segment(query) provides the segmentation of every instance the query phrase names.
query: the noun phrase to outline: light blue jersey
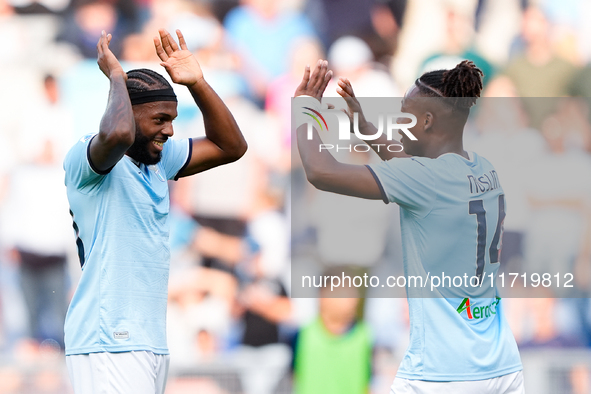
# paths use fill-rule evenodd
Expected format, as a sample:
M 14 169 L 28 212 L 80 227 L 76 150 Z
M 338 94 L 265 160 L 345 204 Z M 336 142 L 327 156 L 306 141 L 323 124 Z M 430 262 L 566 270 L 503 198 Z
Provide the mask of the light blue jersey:
M 166 315 L 169 269 L 169 231 L 167 220 L 169 209 L 169 197 L 168 180 L 174 179 L 191 158 L 191 140 L 169 140 L 164 144 L 161 161 L 155 165 L 137 165 L 126 154 L 109 172 L 101 173 L 93 168 L 89 158 L 89 148 L 93 135 L 84 137 L 71 148 L 64 161 L 65 179 L 82 270 L 81 278 L 68 310 L 65 326 L 66 355 L 100 352 L 118 352 L 139 350 L 150 351 L 157 354 L 168 354 L 166 338 Z
M 445 287 L 419 286 L 412 282 L 407 285 L 410 319 L 410 343 L 397 374 L 399 378 L 435 381 L 459 381 L 488 379 L 519 371 L 522 367 L 516 343 L 503 313 L 503 303 L 491 281 L 498 271 L 499 251 L 505 208 L 505 199 L 495 170 L 487 160 L 471 152 L 469 160 L 457 154 L 449 153 L 434 159 L 418 157 L 395 159 L 369 166 L 380 187 L 385 202 L 397 203 L 400 207 L 402 239 L 405 275 L 427 277 L 474 277 L 473 287 L 445 282 Z M 478 287 L 477 277 L 484 284 Z

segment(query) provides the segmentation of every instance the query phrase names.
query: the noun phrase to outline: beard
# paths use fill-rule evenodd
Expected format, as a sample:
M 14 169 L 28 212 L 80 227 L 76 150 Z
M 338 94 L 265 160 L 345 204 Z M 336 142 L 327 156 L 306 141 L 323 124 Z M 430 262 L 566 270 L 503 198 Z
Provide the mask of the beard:
M 126 152 L 130 157 L 137 161 L 146 165 L 153 165 L 158 163 L 161 159 L 161 151 L 157 155 L 153 155 L 148 148 L 152 141 L 147 137 L 138 131 L 136 131 L 135 139 L 133 144 Z

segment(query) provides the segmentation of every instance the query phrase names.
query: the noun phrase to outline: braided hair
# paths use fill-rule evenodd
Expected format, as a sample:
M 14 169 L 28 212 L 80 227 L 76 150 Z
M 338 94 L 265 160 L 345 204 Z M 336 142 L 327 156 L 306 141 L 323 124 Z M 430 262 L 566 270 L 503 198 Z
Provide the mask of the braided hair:
M 415 81 L 415 83 L 422 95 L 430 97 L 444 97 L 449 104 L 455 109 L 463 111 L 468 111 L 475 103 L 481 92 L 483 86 L 482 81 L 483 73 L 472 61 L 464 60 L 454 68 L 449 70 L 438 70 L 425 73 Z
M 169 82 L 160 74 L 149 69 L 135 69 L 127 72 L 127 80 L 126 85 L 129 93 L 133 93 L 161 89 L 172 88 Z

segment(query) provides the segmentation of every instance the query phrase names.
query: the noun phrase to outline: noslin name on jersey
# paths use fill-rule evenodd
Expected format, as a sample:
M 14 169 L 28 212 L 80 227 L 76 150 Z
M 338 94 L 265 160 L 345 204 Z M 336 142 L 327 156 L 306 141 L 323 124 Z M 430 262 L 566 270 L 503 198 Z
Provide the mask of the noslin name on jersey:
M 456 311 L 460 314 L 465 311 L 469 320 L 487 318 L 493 315 L 496 315 L 497 306 L 501 299 L 500 297 L 496 297 L 495 301 L 493 301 L 490 305 L 486 306 L 475 306 L 471 305 L 469 298 L 464 298 L 458 307 Z
M 470 194 L 478 194 L 497 189 L 500 187 L 498 176 L 495 170 L 492 170 L 478 177 L 474 177 L 473 175 L 467 175 L 469 181 L 470 189 Z

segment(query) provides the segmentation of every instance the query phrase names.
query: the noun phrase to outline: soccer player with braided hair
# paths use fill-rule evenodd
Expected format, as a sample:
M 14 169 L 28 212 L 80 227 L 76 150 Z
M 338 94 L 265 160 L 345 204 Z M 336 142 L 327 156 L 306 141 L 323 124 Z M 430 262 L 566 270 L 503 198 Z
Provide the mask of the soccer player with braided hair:
M 524 392 L 521 360 L 516 343 L 504 315 L 504 303 L 490 278 L 496 277 L 505 211 L 505 197 L 494 168 L 487 160 L 475 153 L 464 151 L 462 138 L 470 109 L 481 94 L 483 73 L 472 62 L 464 61 L 452 69 L 428 72 L 419 77 L 403 97 L 401 112 L 415 115 L 417 123 L 408 129 L 416 140 L 401 132 L 401 141 L 407 158 L 383 149 L 375 152 L 383 159 L 378 164 L 365 166 L 340 163 L 326 150 L 318 149 L 322 142 L 316 129 L 308 136 L 309 122 L 301 121 L 296 130 L 299 151 L 308 180 L 320 190 L 368 199 L 382 200 L 386 203 L 396 203 L 400 209 L 405 278 L 418 277 L 426 280 L 427 286 L 418 285 L 409 279 L 406 284 L 410 318 L 410 342 L 391 389 L 391 394 L 423 393 L 448 393 L 511 394 Z M 306 96 L 306 107 L 319 109 L 323 92 L 332 76 L 326 61 L 320 61 L 312 74 L 308 67 L 294 96 Z M 349 114 L 358 113 L 360 133 L 375 135 L 376 128 L 364 118 L 361 107 L 348 80 L 340 77 L 337 91 L 347 102 Z M 440 287 L 429 286 L 444 275 L 450 278 L 460 277 L 467 278 L 460 286 L 446 282 Z M 372 147 L 388 142 L 385 136 L 371 141 Z M 408 123 L 408 118 L 400 118 L 397 123 Z
M 98 132 L 85 136 L 72 147 L 64 160 L 65 179 L 82 274 L 68 311 L 65 324 L 66 362 L 75 393 L 164 394 L 169 362 L 166 334 L 166 316 L 170 252 L 168 236 L 169 190 L 168 181 L 195 174 L 239 159 L 246 152 L 247 144 L 230 111 L 205 80 L 199 64 L 187 47 L 183 35 L 177 29 L 178 45 L 168 31 L 160 30 L 159 37 L 154 37 L 155 50 L 172 81 L 187 87 L 203 115 L 206 136 L 201 138 L 173 140 L 173 121 L 177 115 L 177 98 L 169 82 L 159 73 L 146 69 L 132 70 L 126 73 L 109 48 L 111 36 L 103 31 L 97 46 L 99 68 L 110 80 L 109 99 Z

